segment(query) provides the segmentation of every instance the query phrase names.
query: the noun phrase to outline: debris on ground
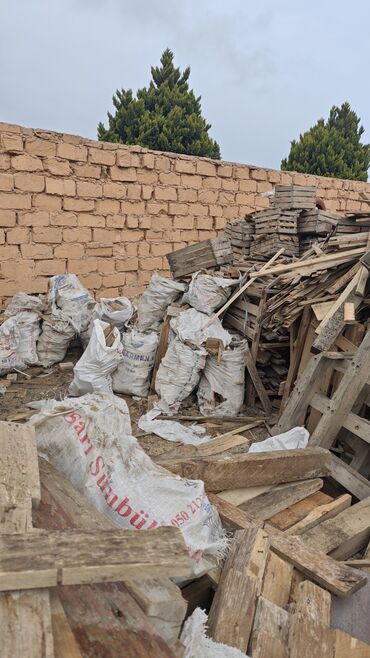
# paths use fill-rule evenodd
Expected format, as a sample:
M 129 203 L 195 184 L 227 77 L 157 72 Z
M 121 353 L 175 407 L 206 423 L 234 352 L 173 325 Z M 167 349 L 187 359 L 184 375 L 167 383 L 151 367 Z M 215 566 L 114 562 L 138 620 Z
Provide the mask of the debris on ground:
M 51 276 L 47 298 L 16 293 L 0 318 L 0 477 L 2 482 L 0 576 L 2 626 L 7 655 L 25 658 L 26 637 L 30 658 L 61 656 L 95 657 L 148 656 L 155 658 L 197 658 L 249 656 L 253 658 L 343 658 L 370 657 L 368 575 L 370 568 L 370 212 L 341 216 L 328 212 L 312 186 L 276 186 L 270 207 L 228 224 L 224 236 L 186 247 L 168 256 L 172 278 L 155 273 L 136 306 L 124 296 L 96 302 L 74 274 Z

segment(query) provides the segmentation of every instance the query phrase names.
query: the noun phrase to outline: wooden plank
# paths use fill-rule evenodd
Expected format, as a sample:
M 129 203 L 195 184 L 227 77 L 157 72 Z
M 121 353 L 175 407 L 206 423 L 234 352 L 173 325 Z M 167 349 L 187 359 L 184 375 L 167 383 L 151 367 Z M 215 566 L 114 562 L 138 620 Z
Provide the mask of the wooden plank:
M 315 429 L 309 441 L 309 445 L 322 445 L 326 447 L 331 447 L 338 433 L 357 398 L 367 381 L 370 367 L 370 331 L 368 331 L 363 340 L 355 355 L 347 365 L 347 369 L 338 387 L 334 393 L 330 402 L 330 406 L 322 416 Z
M 0 596 L 0 615 L 1 657 L 6 658 L 54 658 L 54 650 L 49 595 L 47 590 L 40 589 L 28 592 L 22 591 L 14 592 Z
M 332 266 L 332 262 L 345 262 L 355 258 L 365 253 L 365 247 L 359 247 L 350 250 L 326 255 L 311 259 L 295 261 L 284 265 L 277 265 L 269 269 L 266 268 L 263 272 L 263 276 L 274 275 L 279 275 L 284 273 L 288 273 L 309 267 L 313 272 L 322 269 L 326 269 L 327 266 Z M 255 279 L 259 274 L 259 272 L 250 272 L 251 281 Z
M 139 606 L 121 583 L 103 583 L 95 585 L 67 586 L 60 587 L 59 591 L 71 628 L 85 658 L 119 658 L 177 658 L 177 654 L 157 632 Z
M 343 421 L 343 427 L 357 436 L 367 443 L 370 443 L 370 421 L 369 421 L 350 411 Z M 330 401 L 326 396 L 319 393 L 316 393 L 311 401 L 311 406 L 322 414 L 330 408 Z
M 315 333 L 318 335 L 322 334 L 326 328 L 331 322 L 336 313 L 341 310 L 343 314 L 343 322 L 344 320 L 344 304 L 347 303 L 349 297 L 352 292 L 355 288 L 358 282 L 359 278 L 359 272 L 357 272 L 353 278 L 349 282 L 343 291 L 331 306 L 327 313 L 317 327 Z
M 316 338 L 313 344 L 314 349 L 324 351 L 329 349 L 339 335 L 345 326 L 344 319 L 344 303 L 353 303 L 355 310 L 359 307 L 363 299 L 356 296 L 355 290 L 351 286 L 352 281 L 338 299 L 342 302 L 341 304 L 331 316 L 322 331 Z M 347 288 L 351 289 L 347 293 Z
M 303 581 L 298 587 L 298 593 L 295 610 L 292 616 L 290 628 L 288 645 L 290 650 L 290 658 L 311 658 L 314 656 L 320 656 L 320 658 L 333 658 L 333 652 L 334 636 L 330 626 L 330 595 L 319 587 L 308 581 Z
M 215 492 L 230 488 L 249 486 L 255 486 L 261 484 L 275 484 L 325 476 L 329 474 L 331 457 L 329 452 L 319 448 L 307 448 L 305 449 L 273 451 L 264 453 L 231 454 L 198 459 L 161 461 L 160 465 L 185 478 L 203 480 L 208 491 Z
M 270 636 L 265 631 L 260 631 L 255 637 L 252 643 L 252 648 L 251 653 L 254 658 L 289 658 L 289 649 L 279 640 Z
M 261 404 L 266 414 L 270 414 L 272 410 L 272 407 L 268 396 L 264 386 L 260 377 L 248 347 L 243 354 L 244 358 L 246 367 L 250 377 L 256 390 L 258 396 L 261 402 Z
M 306 368 L 301 374 L 297 381 L 280 418 L 277 424 L 273 429 L 273 434 L 277 434 L 288 431 L 293 427 L 304 424 L 308 406 L 313 396 L 318 389 L 320 385 L 321 378 L 327 366 L 327 359 L 321 354 L 311 358 Z
M 348 494 L 344 494 L 331 502 L 323 505 L 320 505 L 310 512 L 308 515 L 286 530 L 285 534 L 299 535 L 316 526 L 323 521 L 327 520 L 334 517 L 342 511 L 351 505 L 351 496 Z
M 238 648 L 246 653 L 252 628 L 257 598 L 261 590 L 268 548 L 268 538 L 264 531 L 254 527 L 246 530 L 240 530 L 235 533 L 233 544 L 222 571 L 220 582 L 213 600 L 208 619 L 209 633 L 213 640 Z
M 306 531 L 302 536 L 302 540 L 308 545 L 332 556 L 337 559 L 345 559 L 356 553 L 362 548 L 367 545 L 370 539 L 370 497 L 369 497 L 346 509 L 331 519 L 324 521 L 318 525 Z
M 155 391 L 155 382 L 159 366 L 167 351 L 168 344 L 168 340 L 170 328 L 170 317 L 166 316 L 162 324 L 160 334 L 160 338 L 155 357 L 151 381 L 150 389 L 153 394 Z
M 79 530 L 50 531 L 0 536 L 0 591 L 54 586 L 58 583 L 66 585 L 120 580 L 152 578 L 158 576 L 187 576 L 191 574 L 191 562 L 181 533 L 177 528 L 163 527 L 149 531 L 134 532 L 127 530 L 106 530 L 99 533 Z
M 247 529 L 254 525 L 263 528 L 263 523 L 261 519 L 256 518 L 232 504 L 224 500 L 218 495 L 207 493 L 209 500 L 217 509 L 223 524 L 228 530 L 243 529 Z
M 34 428 L 10 423 L 0 422 L 0 477 L 1 513 L 0 536 L 4 533 L 18 533 L 32 530 L 32 501 L 38 505 L 40 498 L 40 485 L 37 467 L 37 454 Z M 20 591 L 0 593 L 0 619 L 1 655 L 5 658 L 54 658 L 54 647 L 51 622 L 49 591 L 41 589 L 37 589 L 32 592 Z
M 293 566 L 281 558 L 273 552 L 269 551 L 264 577 L 262 589 L 262 596 L 279 607 L 284 608 L 288 605 L 293 573 Z
M 251 286 L 254 281 L 255 280 L 250 278 L 240 289 L 235 292 L 221 308 L 208 319 L 202 328 L 202 332 L 209 327 L 214 321 L 216 319 L 242 294 L 244 293 L 247 288 Z M 278 257 L 284 253 L 284 249 L 282 247 L 276 254 L 255 273 L 255 278 L 263 274 L 268 268 Z
M 341 630 L 337 629 L 334 632 L 334 658 L 370 658 L 370 645 L 364 643 Z
M 57 530 L 74 527 L 97 532 L 101 530 L 115 528 L 114 524 L 94 507 L 74 488 L 72 484 L 47 461 L 40 457 L 39 461 L 42 492 L 42 501 L 39 508 L 35 513 L 35 522 L 38 527 Z M 178 636 L 180 628 L 186 613 L 186 604 L 181 595 L 180 589 L 168 578 L 156 578 L 142 581 L 130 580 L 125 582 L 125 587 L 161 634 L 168 638 L 172 632 L 172 639 Z M 65 587 L 59 590 L 60 594 L 65 591 Z M 93 590 L 98 592 L 100 585 Z M 114 589 L 113 584 L 109 586 Z
M 247 502 L 240 505 L 241 509 L 264 520 L 268 519 L 279 512 L 293 504 L 303 499 L 322 488 L 323 484 L 323 479 L 315 478 L 317 479 L 305 480 L 277 486 L 270 490 L 258 496 Z
M 235 489 L 229 489 L 218 493 L 218 496 L 222 498 L 233 505 L 238 506 L 247 501 L 250 500 L 266 491 L 268 491 L 275 485 L 260 485 L 262 486 L 251 487 L 247 487 Z
M 273 516 L 269 519 L 269 523 L 278 529 L 284 532 L 296 523 L 302 520 L 318 506 L 332 502 L 333 499 L 329 496 L 321 491 L 318 491 L 284 510 Z
M 341 597 L 345 598 L 362 587 L 366 584 L 366 576 L 360 574 L 320 552 L 312 549 L 303 543 L 300 537 L 288 537 L 266 522 L 263 527 L 269 536 L 271 549 L 280 557 L 294 566 L 306 576 L 325 588 Z M 249 520 L 247 515 L 243 512 L 242 528 L 254 527 L 258 525 Z M 227 513 L 233 518 L 234 527 L 238 522 L 238 514 L 229 514 L 230 506 Z M 219 497 L 214 495 L 212 502 Z
M 365 585 L 367 577 L 359 572 L 356 578 L 355 570 L 347 567 L 321 552 L 305 544 L 300 537 L 290 537 L 279 534 L 277 530 L 273 535 L 273 529 L 267 524 L 265 528 L 268 532 L 270 537 L 271 549 L 284 559 L 288 561 L 306 576 L 321 586 L 340 597 L 345 598 Z
M 51 590 L 50 595 L 51 615 L 52 631 L 54 642 L 54 650 L 55 658 L 83 658 L 80 649 L 74 636 L 56 590 Z
M 226 436 L 214 437 L 207 442 L 198 446 L 190 445 L 183 445 L 172 451 L 164 453 L 155 458 L 155 460 L 166 459 L 167 462 L 170 459 L 178 459 L 181 457 L 197 457 L 214 455 L 223 453 L 234 448 L 243 446 L 246 450 L 251 446 L 251 439 L 240 434 L 232 434 Z M 263 421 L 258 421 L 250 425 L 255 426 L 261 425 Z
M 299 364 L 300 364 L 309 326 L 310 326 L 312 313 L 310 308 L 308 306 L 304 308 L 299 327 L 297 338 L 294 345 L 293 357 L 290 361 L 290 364 L 281 404 L 282 410 L 285 406 L 298 373 Z
M 330 472 L 330 476 L 356 497 L 361 500 L 369 496 L 370 496 L 370 485 L 369 481 L 336 456 L 332 455 L 331 459 Z
M 248 653 L 254 657 L 263 658 L 288 658 L 288 651 L 287 647 L 290 617 L 289 613 L 262 596 L 260 596 L 258 600 L 252 634 Z
M 19 503 L 26 503 L 31 498 L 33 505 L 37 506 L 40 502 L 41 494 L 38 470 L 37 453 L 35 431 L 32 426 L 0 421 L 0 480 L 1 506 L 15 506 Z

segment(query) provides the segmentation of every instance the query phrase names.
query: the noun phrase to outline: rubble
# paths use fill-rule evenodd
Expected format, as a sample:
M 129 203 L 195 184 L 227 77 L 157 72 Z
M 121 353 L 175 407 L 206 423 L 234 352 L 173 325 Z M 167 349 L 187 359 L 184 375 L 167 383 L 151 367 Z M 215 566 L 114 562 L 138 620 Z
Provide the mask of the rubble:
M 228 225 L 224 236 L 179 250 L 168 257 L 173 279 L 154 274 L 136 309 L 127 298 L 104 299 L 96 303 L 74 275 L 52 276 L 45 310 L 43 298 L 17 293 L 1 319 L 0 343 L 13 332 L 18 349 L 3 352 L 0 436 L 2 494 L 0 544 L 0 605 L 4 638 L 12 648 L 14 620 L 9 596 L 17 599 L 17 621 L 28 633 L 34 650 L 30 657 L 64 655 L 57 643 L 68 640 L 76 655 L 96 655 L 96 638 L 109 656 L 131 655 L 178 658 L 245 655 L 255 658 L 316 656 L 332 658 L 370 656 L 366 606 L 359 604 L 358 590 L 366 591 L 370 554 L 370 458 L 369 375 L 370 369 L 369 292 L 370 214 L 358 213 L 344 217 L 327 212 L 313 187 L 277 186 L 270 207 Z M 359 624 L 335 626 L 331 613 L 338 599 L 345 599 Z M 23 313 L 34 322 L 36 351 L 25 347 Z M 30 605 L 37 623 L 25 622 Z M 159 527 L 154 533 L 128 531 Z

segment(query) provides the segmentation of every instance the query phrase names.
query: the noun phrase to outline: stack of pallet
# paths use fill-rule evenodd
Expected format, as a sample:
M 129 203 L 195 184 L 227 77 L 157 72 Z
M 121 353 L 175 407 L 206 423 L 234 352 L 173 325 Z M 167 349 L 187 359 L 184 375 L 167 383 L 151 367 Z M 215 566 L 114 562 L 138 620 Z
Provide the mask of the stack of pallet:
M 279 207 L 272 207 L 272 208 L 254 213 L 253 217 L 255 228 L 255 233 L 254 240 L 251 246 L 250 253 L 253 256 L 261 256 L 270 257 L 283 247 L 286 255 L 291 257 L 299 255 L 299 245 L 297 229 L 297 222 L 300 211 L 280 209 Z
M 290 185 L 288 186 L 280 185 L 275 186 L 274 205 L 279 208 L 286 210 L 292 209 L 297 210 L 313 209 L 315 207 L 316 197 L 316 186 L 310 186 Z
M 247 215 L 245 219 L 239 222 L 228 222 L 225 229 L 225 235 L 229 240 L 232 248 L 234 261 L 237 265 L 238 261 L 242 261 L 249 256 L 252 240 L 255 230 L 252 216 Z

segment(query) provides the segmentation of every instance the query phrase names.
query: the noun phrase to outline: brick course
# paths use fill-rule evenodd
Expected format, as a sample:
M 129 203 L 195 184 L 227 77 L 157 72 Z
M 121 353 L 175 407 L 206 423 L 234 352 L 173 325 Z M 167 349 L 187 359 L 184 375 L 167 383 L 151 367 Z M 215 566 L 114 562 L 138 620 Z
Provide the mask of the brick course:
M 96 142 L 76 136 L 46 131 L 29 129 L 0 123 L 0 259 L 1 265 L 0 296 L 3 300 L 19 290 L 31 293 L 47 292 L 48 276 L 66 271 L 75 272 L 99 300 L 100 296 L 123 294 L 135 297 L 141 292 L 155 269 L 161 272 L 168 271 L 166 253 L 204 239 L 221 234 L 228 219 L 241 219 L 245 213 L 269 206 L 268 198 L 261 195 L 273 189 L 275 184 L 315 184 L 329 211 L 341 213 L 369 210 L 365 197 L 370 194 L 370 184 L 267 169 L 251 165 L 214 161 L 209 159 L 150 151 L 141 147 Z

